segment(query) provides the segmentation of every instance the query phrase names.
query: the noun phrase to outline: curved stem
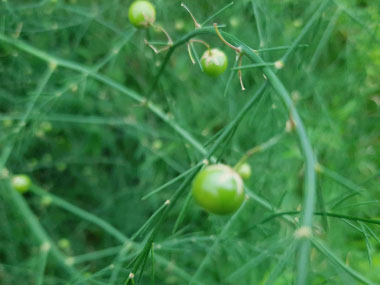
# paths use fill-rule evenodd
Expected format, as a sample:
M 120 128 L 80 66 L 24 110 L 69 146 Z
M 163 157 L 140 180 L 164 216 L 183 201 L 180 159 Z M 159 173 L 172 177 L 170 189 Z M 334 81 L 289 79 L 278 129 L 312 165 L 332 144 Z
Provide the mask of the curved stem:
M 244 86 L 242 77 L 242 73 L 241 69 L 238 70 L 239 79 L 241 87 L 241 88 L 243 91 L 246 90 Z M 242 66 L 242 54 L 240 53 L 238 53 L 239 58 L 238 60 L 238 64 L 240 68 Z
M 221 41 L 229 47 L 236 51 L 236 52 L 240 54 L 242 51 L 241 49 L 231 44 L 227 41 L 224 38 L 220 32 L 216 23 L 213 24 L 213 25 L 216 33 L 218 37 L 219 37 Z
M 313 215 L 320 216 L 327 216 L 335 218 L 350 220 L 354 221 L 367 223 L 371 224 L 380 225 L 380 220 L 376 220 L 358 217 L 353 216 L 349 216 L 335 213 L 327 212 L 314 212 Z M 260 222 L 258 223 L 261 224 L 265 223 L 274 218 L 282 216 L 295 215 L 297 215 L 301 213 L 301 211 L 287 211 L 283 212 L 278 212 L 272 215 Z
M 193 57 L 192 55 L 190 43 L 189 41 L 187 44 L 188 53 L 191 61 L 193 65 L 196 63 L 196 62 Z
M 201 25 L 199 24 L 190 10 L 184 3 L 181 3 L 181 5 L 190 15 L 194 23 L 196 29 L 197 28 L 201 28 Z
M 203 44 L 205 46 L 207 46 L 205 47 L 209 50 L 211 49 L 210 45 L 206 42 L 202 40 L 196 39 L 191 39 L 190 42 L 195 42 Z

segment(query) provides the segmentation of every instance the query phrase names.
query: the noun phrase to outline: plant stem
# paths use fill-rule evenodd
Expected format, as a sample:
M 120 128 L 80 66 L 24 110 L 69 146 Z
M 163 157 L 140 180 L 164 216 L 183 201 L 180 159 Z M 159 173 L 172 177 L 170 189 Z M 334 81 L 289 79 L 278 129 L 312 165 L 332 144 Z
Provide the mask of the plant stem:
M 255 154 L 259 152 L 261 152 L 271 147 L 279 142 L 286 134 L 286 132 L 284 132 L 282 133 L 277 135 L 273 137 L 267 141 L 248 150 L 236 164 L 234 167 L 234 169 L 238 169 L 246 160 Z

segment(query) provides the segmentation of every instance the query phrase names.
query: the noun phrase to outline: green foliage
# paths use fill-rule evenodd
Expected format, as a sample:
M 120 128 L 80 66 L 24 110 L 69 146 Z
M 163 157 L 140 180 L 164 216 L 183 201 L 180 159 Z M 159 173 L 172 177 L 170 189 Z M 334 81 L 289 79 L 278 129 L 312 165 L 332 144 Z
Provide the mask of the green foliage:
M 380 52 L 380 6 L 377 0 L 294 1 L 288 0 L 200 1 L 188 1 L 181 8 L 181 1 L 152 0 L 157 11 L 155 27 L 138 30 L 129 22 L 128 13 L 132 1 L 70 0 L 2 0 L 0 7 L 0 284 L 7 284 L 213 284 L 334 284 L 379 283 L 380 216 L 378 190 L 380 171 Z M 247 161 L 253 174 L 243 182 L 248 198 L 233 215 L 221 217 L 207 213 L 195 204 L 191 194 L 192 181 L 205 162 L 237 165 Z M 208 46 L 222 50 L 231 64 L 219 77 L 206 77 L 200 60 Z M 24 172 L 34 183 L 23 196 L 12 188 L 12 176 Z M 189 9 L 201 27 L 195 29 L 193 19 L 185 8 Z M 217 23 L 221 36 L 217 36 L 213 23 Z

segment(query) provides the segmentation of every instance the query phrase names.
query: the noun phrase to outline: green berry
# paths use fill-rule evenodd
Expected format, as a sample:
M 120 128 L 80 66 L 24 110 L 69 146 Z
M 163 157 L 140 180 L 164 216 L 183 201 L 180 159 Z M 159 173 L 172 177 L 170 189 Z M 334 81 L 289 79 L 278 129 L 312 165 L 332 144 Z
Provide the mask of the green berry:
M 30 180 L 29 176 L 22 174 L 13 176 L 11 181 L 12 187 L 20 193 L 22 194 L 28 191 L 32 183 L 31 182 L 31 178 Z
M 207 75 L 216 77 L 217 76 L 221 75 L 226 69 L 228 65 L 228 60 L 226 54 L 222 51 L 216 48 L 213 48 L 213 49 L 205 51 L 201 58 L 201 63 L 203 70 Z
M 251 173 L 252 173 L 250 165 L 247 163 L 243 163 L 243 164 L 239 166 L 236 170 L 239 175 L 245 180 L 249 179 L 251 177 Z
M 70 241 L 68 239 L 64 238 L 63 238 L 59 240 L 58 241 L 58 247 L 60 247 L 62 249 L 69 249 L 71 245 Z
M 230 167 L 222 164 L 217 164 L 215 165 L 207 166 L 197 174 L 193 182 L 192 189 L 192 194 L 196 202 L 207 211 L 219 215 L 224 215 L 234 213 L 241 205 L 244 200 L 244 187 L 242 179 L 237 172 Z
M 132 3 L 129 9 L 128 16 L 129 16 L 129 20 L 135 27 L 140 28 L 146 28 L 153 24 L 155 21 L 156 17 L 156 13 L 155 8 L 149 1 L 139 0 Z

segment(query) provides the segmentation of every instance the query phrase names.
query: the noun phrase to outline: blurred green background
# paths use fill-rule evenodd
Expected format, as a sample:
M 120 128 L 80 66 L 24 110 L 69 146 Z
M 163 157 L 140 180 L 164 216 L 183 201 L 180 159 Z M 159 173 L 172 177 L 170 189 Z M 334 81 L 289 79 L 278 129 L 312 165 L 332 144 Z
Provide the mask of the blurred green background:
M 180 182 L 143 201 L 143 196 L 182 173 L 202 160 L 203 156 L 165 122 L 118 90 L 79 70 L 58 66 L 50 76 L 47 61 L 19 47 L 25 43 L 38 52 L 75 63 L 113 80 L 145 97 L 165 57 L 165 52 L 156 55 L 143 41 L 165 41 L 163 34 L 154 30 L 135 30 L 128 21 L 128 8 L 132 1 L 68 0 L 42 1 L 4 0 L 0 3 L 0 156 L 5 165 L 1 171 L 0 208 L 0 284 L 35 284 L 36 270 L 41 264 L 40 246 L 5 185 L 12 174 L 24 173 L 29 175 L 35 185 L 110 223 L 127 237 L 131 237 L 176 190 Z M 296 50 L 277 74 L 287 89 L 305 125 L 318 162 L 329 171 L 317 175 L 318 198 L 317 209 L 355 217 L 379 219 L 380 141 L 380 2 L 376 0 L 329 1 L 327 7 L 302 40 L 303 45 Z M 250 198 L 237 218 L 209 215 L 191 200 L 177 232 L 173 234 L 172 229 L 185 203 L 185 192 L 177 202 L 159 230 L 155 243 L 155 274 L 151 270 L 153 260 L 149 257 L 139 284 L 152 284 L 153 274 L 156 284 L 187 284 L 207 255 L 208 260 L 198 279 L 201 284 L 264 284 L 272 277 L 274 284 L 293 284 L 297 254 L 285 254 L 295 229 L 279 218 L 255 225 L 272 213 Z M 207 77 L 191 60 L 184 44 L 176 49 L 151 96 L 153 103 L 208 149 L 210 139 L 233 120 L 264 80 L 260 68 L 244 70 L 242 75 L 246 90 L 242 92 L 236 72 L 226 90 L 231 70 L 217 78 Z M 120 242 L 99 227 L 58 207 L 44 196 L 26 193 L 23 198 L 51 239 L 66 256 L 73 257 L 81 277 L 72 280 L 52 257 L 48 256 L 42 284 L 108 284 L 115 258 L 120 251 Z M 212 20 L 254 49 L 292 45 L 322 1 L 291 0 L 240 0 Z M 296 137 L 292 132 L 271 148 L 248 159 L 254 173 L 245 186 L 282 212 L 299 210 L 302 205 L 304 162 Z M 314 233 L 344 263 L 375 283 L 380 283 L 379 227 L 338 218 L 328 218 L 328 226 L 319 215 L 314 222 Z M 245 117 L 230 139 L 224 142 L 217 153 L 223 163 L 234 165 L 247 150 L 268 140 L 284 130 L 289 113 L 272 89 L 268 88 Z M 179 1 L 153 1 L 157 11 L 157 22 L 176 40 L 195 29 L 191 18 Z M 358 284 L 352 276 L 325 255 L 312 248 L 309 284 Z M 200 23 L 229 3 L 230 1 L 185 1 Z M 139 250 L 138 245 L 126 254 L 115 284 L 124 284 L 130 270 L 127 266 Z M 225 51 L 232 67 L 236 54 L 213 35 L 196 37 Z M 287 50 L 259 53 L 267 63 L 279 60 Z M 352 195 L 332 209 L 337 201 L 354 190 L 360 188 L 360 195 Z M 203 45 L 193 44 L 199 56 L 205 51 Z M 136 242 L 142 242 L 147 235 L 136 237 Z M 17 39 L 15 44 L 4 39 Z M 19 127 L 26 115 L 25 126 Z M 94 255 L 75 259 L 89 253 Z M 222 231 L 231 222 L 228 231 Z M 244 57 L 243 64 L 250 64 Z

